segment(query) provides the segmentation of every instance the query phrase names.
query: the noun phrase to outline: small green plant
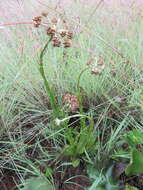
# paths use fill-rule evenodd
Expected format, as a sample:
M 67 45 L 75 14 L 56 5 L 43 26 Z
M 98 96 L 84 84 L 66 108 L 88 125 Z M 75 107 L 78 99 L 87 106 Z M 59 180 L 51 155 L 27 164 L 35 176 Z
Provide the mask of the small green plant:
M 143 140 L 143 131 L 142 131 L 138 129 L 133 129 L 135 130 L 129 131 L 129 132 L 125 134 L 124 139 L 129 146 L 129 150 L 131 153 L 131 158 L 130 162 L 125 171 L 125 172 L 127 176 L 136 175 L 143 173 L 143 155 L 139 150 L 138 151 L 136 147 L 138 144 L 142 144 Z
M 125 134 L 123 138 L 129 145 L 129 146 L 133 148 L 137 146 L 135 145 L 142 144 L 143 140 L 143 131 L 138 129 L 134 129 L 130 131 Z
M 84 127 L 80 125 L 79 128 L 77 125 L 77 129 L 68 128 L 67 131 L 67 137 L 66 135 L 67 141 L 67 145 L 65 145 L 64 150 L 64 154 L 70 156 L 71 156 L 74 167 L 76 165 L 78 165 L 79 161 L 79 159 L 81 156 L 85 151 L 89 152 L 93 152 L 94 150 L 94 146 L 96 141 L 94 128 L 94 124 L 92 118 L 90 120 L 88 117 L 90 124 Z M 79 129 L 79 133 L 78 131 Z
M 121 149 L 117 151 L 116 155 L 116 159 L 118 157 L 121 159 L 130 159 L 130 161 L 126 168 L 125 169 L 125 173 L 128 177 L 129 176 L 141 174 L 143 173 L 143 158 L 142 149 L 140 149 L 140 145 L 142 144 L 143 140 L 143 131 L 138 129 L 134 129 L 130 131 L 125 133 L 125 134 L 122 138 L 123 145 L 124 149 L 122 147 Z
M 92 150 L 95 143 L 94 124 L 93 119 L 88 117 L 84 114 L 83 107 L 82 95 L 80 89 L 80 80 L 82 75 L 88 68 L 84 69 L 79 75 L 77 83 L 77 96 L 69 93 L 64 96 L 63 104 L 64 103 L 68 103 L 69 105 L 69 112 L 72 112 L 73 115 L 77 110 L 79 107 L 79 115 L 84 115 L 84 117 L 80 117 L 80 124 L 76 128 L 70 127 L 69 127 L 67 122 L 62 122 L 67 120 L 68 119 L 61 119 L 60 121 L 61 116 L 63 118 L 63 117 L 67 118 L 65 113 L 62 111 L 61 107 L 56 98 L 56 96 L 53 90 L 50 85 L 50 82 L 47 80 L 44 68 L 44 63 L 43 58 L 48 48 L 49 44 L 53 43 L 52 45 L 55 47 L 61 47 L 62 43 L 64 45 L 64 49 L 71 46 L 71 41 L 73 37 L 73 33 L 71 31 L 67 30 L 60 30 L 59 27 L 60 24 L 58 23 L 57 19 L 53 18 L 54 19 L 50 20 L 51 25 L 46 28 L 46 31 L 49 39 L 48 40 L 45 44 L 44 48 L 41 51 L 40 56 L 39 67 L 39 71 L 44 82 L 44 85 L 46 89 L 47 93 L 54 115 L 55 120 L 55 124 L 59 125 L 62 123 L 64 123 L 60 126 L 64 126 L 65 129 L 64 134 L 66 138 L 66 143 L 67 143 L 64 148 L 63 154 L 66 155 L 71 156 L 72 162 L 74 167 L 78 166 L 80 162 L 79 155 L 82 155 L 85 151 L 89 151 L 88 152 Z M 36 27 L 40 27 L 38 26 L 42 25 L 42 21 L 43 17 L 42 16 L 38 16 L 33 19 L 35 28 Z M 89 122 L 89 124 L 86 124 L 86 123 L 87 118 Z M 41 15 L 45 16 L 47 15 L 43 14 Z
M 112 166 L 107 169 L 108 170 L 104 172 L 99 169 L 97 168 L 99 167 L 94 167 L 89 165 L 88 167 L 87 165 L 87 172 L 89 177 L 93 183 L 88 189 L 89 190 L 117 190 L 119 189 L 119 184 L 118 180 L 113 179 L 112 174 L 113 176 L 113 166 Z
M 126 175 L 129 176 L 141 174 L 143 173 L 143 154 L 139 151 L 137 149 L 133 149 L 131 155 L 131 159 L 129 164 L 125 170 Z

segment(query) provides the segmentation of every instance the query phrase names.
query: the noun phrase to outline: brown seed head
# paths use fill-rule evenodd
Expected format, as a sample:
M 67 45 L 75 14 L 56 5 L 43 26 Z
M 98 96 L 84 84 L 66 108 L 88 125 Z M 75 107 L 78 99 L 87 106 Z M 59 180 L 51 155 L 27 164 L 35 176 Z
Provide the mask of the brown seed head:
M 49 26 L 46 30 L 48 36 L 49 35 L 54 36 L 56 32 L 55 29 L 54 29 L 50 27 Z
M 77 96 L 71 93 L 66 93 L 63 98 L 62 101 L 63 104 L 67 104 L 68 106 L 68 111 L 74 113 L 78 111 L 80 106 Z
M 60 47 L 61 45 L 61 41 L 59 40 L 55 40 L 53 44 L 54 47 Z
M 42 21 L 42 17 L 41 16 L 37 16 L 33 18 L 33 21 L 37 22 L 41 22 Z
M 41 22 L 34 22 L 33 25 L 34 23 L 34 27 L 36 27 L 36 28 L 40 26 L 41 24 Z
M 63 105 L 64 104 L 71 101 L 71 98 L 72 94 L 71 93 L 67 93 L 63 96 L 62 101 Z
M 67 32 L 67 37 L 68 39 L 72 39 L 73 37 L 73 33 L 70 31 Z
M 41 16 L 37 16 L 33 18 L 34 24 L 33 22 L 34 26 L 35 27 L 39 27 L 41 25 L 42 17 Z
M 65 37 L 67 33 L 67 32 L 68 31 L 64 30 L 60 32 L 61 37 Z

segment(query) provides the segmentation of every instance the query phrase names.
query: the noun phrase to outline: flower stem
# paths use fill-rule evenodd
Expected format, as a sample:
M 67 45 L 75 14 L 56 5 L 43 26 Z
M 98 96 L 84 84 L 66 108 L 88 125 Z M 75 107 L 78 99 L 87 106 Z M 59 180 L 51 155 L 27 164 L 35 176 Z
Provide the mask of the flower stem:
M 54 115 L 56 117 L 60 117 L 60 111 L 59 106 L 53 92 L 52 88 L 50 88 L 49 82 L 46 78 L 46 77 L 43 64 L 44 64 L 43 62 L 43 58 L 45 54 L 46 50 L 48 47 L 48 46 L 52 39 L 52 35 L 46 43 L 40 54 L 40 60 L 39 67 L 39 71 L 43 79 L 45 88 L 46 88 L 46 91 L 50 101 L 52 109 L 53 109 Z

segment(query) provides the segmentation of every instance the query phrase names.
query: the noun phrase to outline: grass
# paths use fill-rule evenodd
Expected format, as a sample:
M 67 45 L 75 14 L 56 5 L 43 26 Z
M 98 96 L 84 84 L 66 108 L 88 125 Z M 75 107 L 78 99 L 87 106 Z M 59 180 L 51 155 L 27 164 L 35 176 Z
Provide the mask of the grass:
M 136 13 L 138 4 L 132 5 L 133 13 L 130 13 L 129 3 L 125 6 L 114 7 L 114 3 L 108 7 L 105 2 L 98 3 L 93 1 L 88 5 L 84 4 L 80 1 L 71 1 L 71 10 L 66 3 L 61 2 L 62 9 L 59 7 L 55 8 L 54 3 L 46 6 L 44 1 L 39 4 L 38 15 L 43 8 L 48 10 L 51 18 L 55 17 L 59 19 L 63 17 L 67 20 L 68 25 L 72 26 L 73 36 L 74 36 L 71 48 L 58 47 L 54 47 L 49 43 L 44 55 L 41 52 L 46 43 L 49 38 L 46 34 L 44 27 L 35 28 L 30 24 L 13 25 L 0 28 L 1 37 L 0 54 L 0 125 L 0 161 L 1 175 L 0 188 L 17 189 L 23 190 L 23 186 L 27 181 L 33 177 L 39 177 L 55 185 L 56 189 L 103 189 L 119 189 L 119 184 L 123 183 L 123 189 L 128 190 L 125 186 L 130 185 L 142 189 L 142 179 L 140 174 L 132 176 L 135 182 L 126 175 L 124 167 L 122 172 L 112 170 L 120 163 L 127 165 L 133 158 L 131 157 L 133 149 L 138 145 L 137 152 L 143 152 L 140 140 L 133 148 L 129 142 L 124 140 L 124 136 L 131 130 L 137 130 L 142 131 L 143 95 L 142 48 L 142 16 Z M 7 15 L 8 20 L 4 19 L 2 23 L 25 22 L 32 22 L 33 16 L 37 16 L 37 12 L 30 15 L 34 9 L 33 5 L 31 12 L 26 2 L 20 5 L 22 9 L 26 5 L 27 15 L 20 12 L 20 18 L 14 17 L 10 19 L 11 12 Z M 79 103 L 79 110 L 69 114 L 69 102 L 63 103 L 63 98 L 69 92 Z M 94 69 L 92 65 L 98 64 L 100 60 L 103 61 L 104 68 L 100 75 L 90 72 Z M 42 61 L 43 66 L 45 86 L 38 69 L 40 57 Z M 16 8 L 17 4 L 11 3 L 6 3 L 5 8 L 11 6 Z M 11 175 L 13 179 L 6 188 L 7 181 Z M 108 180 L 113 177 L 114 173 L 118 175 L 118 179 Z M 56 118 L 63 121 L 59 124 L 55 123 Z M 97 9 L 92 8 L 96 3 Z M 92 58 L 91 65 L 87 65 Z M 123 148 L 126 142 L 127 147 Z M 47 81 L 48 87 L 46 92 Z M 112 15 L 109 11 L 113 11 Z

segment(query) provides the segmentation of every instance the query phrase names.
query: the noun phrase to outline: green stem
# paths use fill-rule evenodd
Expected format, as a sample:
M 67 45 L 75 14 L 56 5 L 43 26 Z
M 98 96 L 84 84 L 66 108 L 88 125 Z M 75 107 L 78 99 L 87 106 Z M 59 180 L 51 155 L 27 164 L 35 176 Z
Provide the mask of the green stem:
M 46 88 L 46 91 L 50 101 L 52 109 L 53 109 L 54 115 L 54 116 L 59 117 L 60 114 L 59 109 L 60 111 L 59 106 L 56 99 L 54 95 L 54 93 L 52 89 L 53 88 L 50 88 L 49 82 L 46 78 L 46 77 L 43 65 L 43 58 L 45 54 L 45 52 L 48 47 L 48 46 L 52 39 L 52 35 L 50 38 L 46 43 L 40 54 L 40 60 L 39 67 L 39 71 L 43 79 L 45 88 Z
M 82 102 L 83 104 L 82 99 L 82 97 L 80 89 L 80 81 L 82 76 L 85 71 L 89 69 L 90 68 L 87 68 L 83 69 L 80 73 L 78 77 L 77 84 L 77 94 L 80 107 L 79 110 L 80 108 L 80 114 L 81 114 L 85 113 L 83 111 L 83 107 Z M 80 121 L 81 126 L 85 127 L 85 118 L 81 118 Z

